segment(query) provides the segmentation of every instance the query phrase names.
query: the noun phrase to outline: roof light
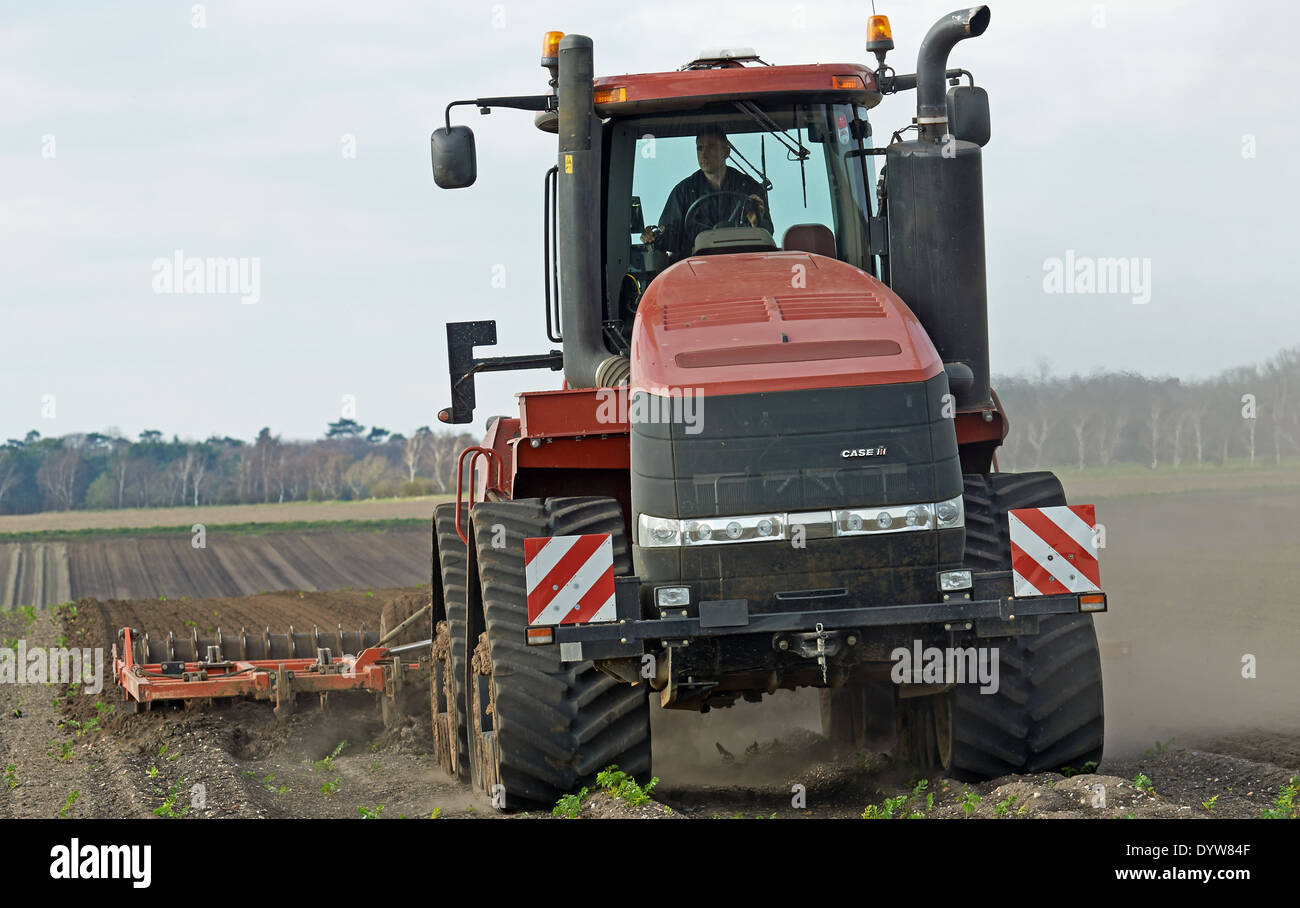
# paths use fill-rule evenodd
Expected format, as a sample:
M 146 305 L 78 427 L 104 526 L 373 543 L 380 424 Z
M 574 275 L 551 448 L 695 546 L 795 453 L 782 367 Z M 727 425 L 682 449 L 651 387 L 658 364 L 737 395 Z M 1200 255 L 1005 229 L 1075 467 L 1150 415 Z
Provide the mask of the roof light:
M 620 103 L 626 100 L 626 87 L 614 87 L 594 91 L 594 104 Z
M 544 36 L 541 66 L 553 66 L 558 64 L 558 58 L 559 44 L 565 33 L 558 31 L 547 31 Z
M 706 48 L 697 55 L 695 62 L 718 61 L 727 60 L 750 61 L 758 59 L 758 55 L 753 47 L 737 47 Z
M 860 90 L 866 87 L 861 78 L 856 75 L 836 75 L 832 77 L 832 88 L 839 90 Z
M 892 50 L 894 46 L 892 39 L 892 33 L 888 17 L 883 15 L 874 15 L 869 18 L 866 49 L 870 51 L 878 50 Z
M 875 54 L 879 65 L 883 66 L 887 52 L 894 49 L 891 28 L 887 16 L 879 15 L 874 15 L 869 18 L 867 33 L 866 50 Z

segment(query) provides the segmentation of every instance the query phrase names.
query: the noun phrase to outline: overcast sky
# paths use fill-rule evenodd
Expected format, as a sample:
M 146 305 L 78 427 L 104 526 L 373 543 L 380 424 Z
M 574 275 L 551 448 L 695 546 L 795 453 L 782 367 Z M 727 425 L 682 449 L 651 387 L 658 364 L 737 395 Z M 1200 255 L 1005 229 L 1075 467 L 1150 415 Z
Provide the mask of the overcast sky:
M 432 184 L 428 138 L 449 99 L 546 90 L 538 59 L 543 31 L 557 29 L 592 36 L 598 74 L 675 70 L 706 46 L 749 45 L 771 63 L 861 62 L 869 3 L 781 2 L 523 3 L 248 2 L 10 3 L 0 20 L 0 440 L 36 429 L 46 436 L 116 428 L 133 437 L 146 427 L 194 439 L 222 433 L 250 439 L 263 424 L 288 438 L 318 437 L 351 394 L 359 422 L 408 433 L 448 403 L 444 323 L 472 318 L 498 318 L 499 355 L 547 350 L 540 293 L 542 176 L 554 160 L 555 138 L 533 129 L 529 113 L 459 111 L 478 135 L 479 179 L 471 190 L 439 191 Z M 993 138 L 984 155 L 992 362 L 995 372 L 1127 370 L 1198 378 L 1300 344 L 1300 305 L 1294 286 L 1300 145 L 1293 67 L 1300 12 L 1290 3 L 1000 1 L 985 36 L 959 45 L 950 63 L 971 69 L 992 98 Z M 1046 294 L 1043 263 L 1075 254 L 1150 261 L 1150 302 L 1135 305 L 1130 294 Z M 257 258 L 260 295 L 156 293 L 155 260 L 184 256 Z M 894 68 L 910 73 L 922 35 L 954 2 L 881 2 L 894 27 Z M 514 391 L 559 386 L 557 373 L 525 372 L 480 378 L 478 417 L 515 411 Z M 906 92 L 872 111 L 879 142 L 914 115 L 915 94 Z

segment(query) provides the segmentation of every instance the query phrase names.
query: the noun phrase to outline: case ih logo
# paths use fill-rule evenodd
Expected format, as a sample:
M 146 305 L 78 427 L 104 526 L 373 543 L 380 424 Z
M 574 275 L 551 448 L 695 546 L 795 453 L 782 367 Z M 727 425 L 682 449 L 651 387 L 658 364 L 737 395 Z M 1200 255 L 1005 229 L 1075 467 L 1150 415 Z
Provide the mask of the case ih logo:
M 841 456 L 846 459 L 851 458 L 855 458 L 879 456 L 884 456 L 887 449 L 883 446 L 875 447 L 853 449 L 846 449 L 842 451 Z
M 1078 593 L 1099 590 L 1099 565 L 1097 553 L 1094 505 L 1075 505 L 1009 511 L 1009 521 L 1014 589 L 1016 596 L 1032 596 L 1071 592 Z
M 613 621 L 616 617 L 612 542 L 610 534 L 587 534 L 570 536 L 527 538 L 524 543 L 528 625 L 537 626 Z

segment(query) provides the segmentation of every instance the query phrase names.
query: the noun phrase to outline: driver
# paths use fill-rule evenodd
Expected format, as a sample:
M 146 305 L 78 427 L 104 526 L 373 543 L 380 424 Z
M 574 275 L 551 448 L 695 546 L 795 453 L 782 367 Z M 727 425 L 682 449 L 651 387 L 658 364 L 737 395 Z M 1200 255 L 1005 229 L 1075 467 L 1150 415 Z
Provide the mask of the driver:
M 726 220 L 741 203 L 739 195 L 745 195 L 741 215 L 750 226 L 763 228 L 770 233 L 775 229 L 767 210 L 765 190 L 756 180 L 726 165 L 730 149 L 725 131 L 717 125 L 704 125 L 697 134 L 696 147 L 700 169 L 677 185 L 670 194 L 664 209 L 659 227 L 663 233 L 656 238 L 653 226 L 642 233 L 642 242 L 648 245 L 656 242 L 677 261 L 690 254 L 697 234 Z M 694 202 L 702 198 L 706 199 L 695 208 L 689 225 L 683 223 L 686 213 Z M 704 198 L 716 193 L 735 193 L 709 198 Z

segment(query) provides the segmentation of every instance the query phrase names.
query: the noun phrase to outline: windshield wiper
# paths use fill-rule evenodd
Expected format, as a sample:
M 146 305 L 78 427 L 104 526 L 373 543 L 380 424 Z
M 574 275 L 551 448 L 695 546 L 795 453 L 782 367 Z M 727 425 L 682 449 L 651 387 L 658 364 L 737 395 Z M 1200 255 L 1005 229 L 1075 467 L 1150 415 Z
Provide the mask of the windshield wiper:
M 811 153 L 809 149 L 803 145 L 797 134 L 792 137 L 788 131 L 782 129 L 760 108 L 753 101 L 734 101 L 733 105 L 748 116 L 784 146 L 787 151 L 790 160 L 798 160 L 800 164 L 804 207 L 807 209 L 806 163 Z M 765 191 L 770 191 L 772 185 L 764 171 L 761 175 Z M 732 151 L 749 165 L 752 170 L 752 166 L 733 146 Z M 797 123 L 797 106 L 793 112 Z M 763 150 L 765 169 L 765 146 Z
M 732 103 L 736 108 L 747 115 L 755 122 L 781 142 L 790 154 L 794 155 L 796 159 L 803 161 L 810 155 L 810 150 L 803 146 L 798 138 L 781 129 L 768 115 L 752 101 L 736 101 Z
M 733 145 L 728 140 L 728 145 L 730 149 L 730 153 L 740 159 L 748 168 L 750 172 L 748 175 L 758 180 L 765 192 L 770 191 L 773 187 L 772 183 L 765 173 L 765 147 L 763 151 L 763 158 L 761 166 L 757 168 Z

